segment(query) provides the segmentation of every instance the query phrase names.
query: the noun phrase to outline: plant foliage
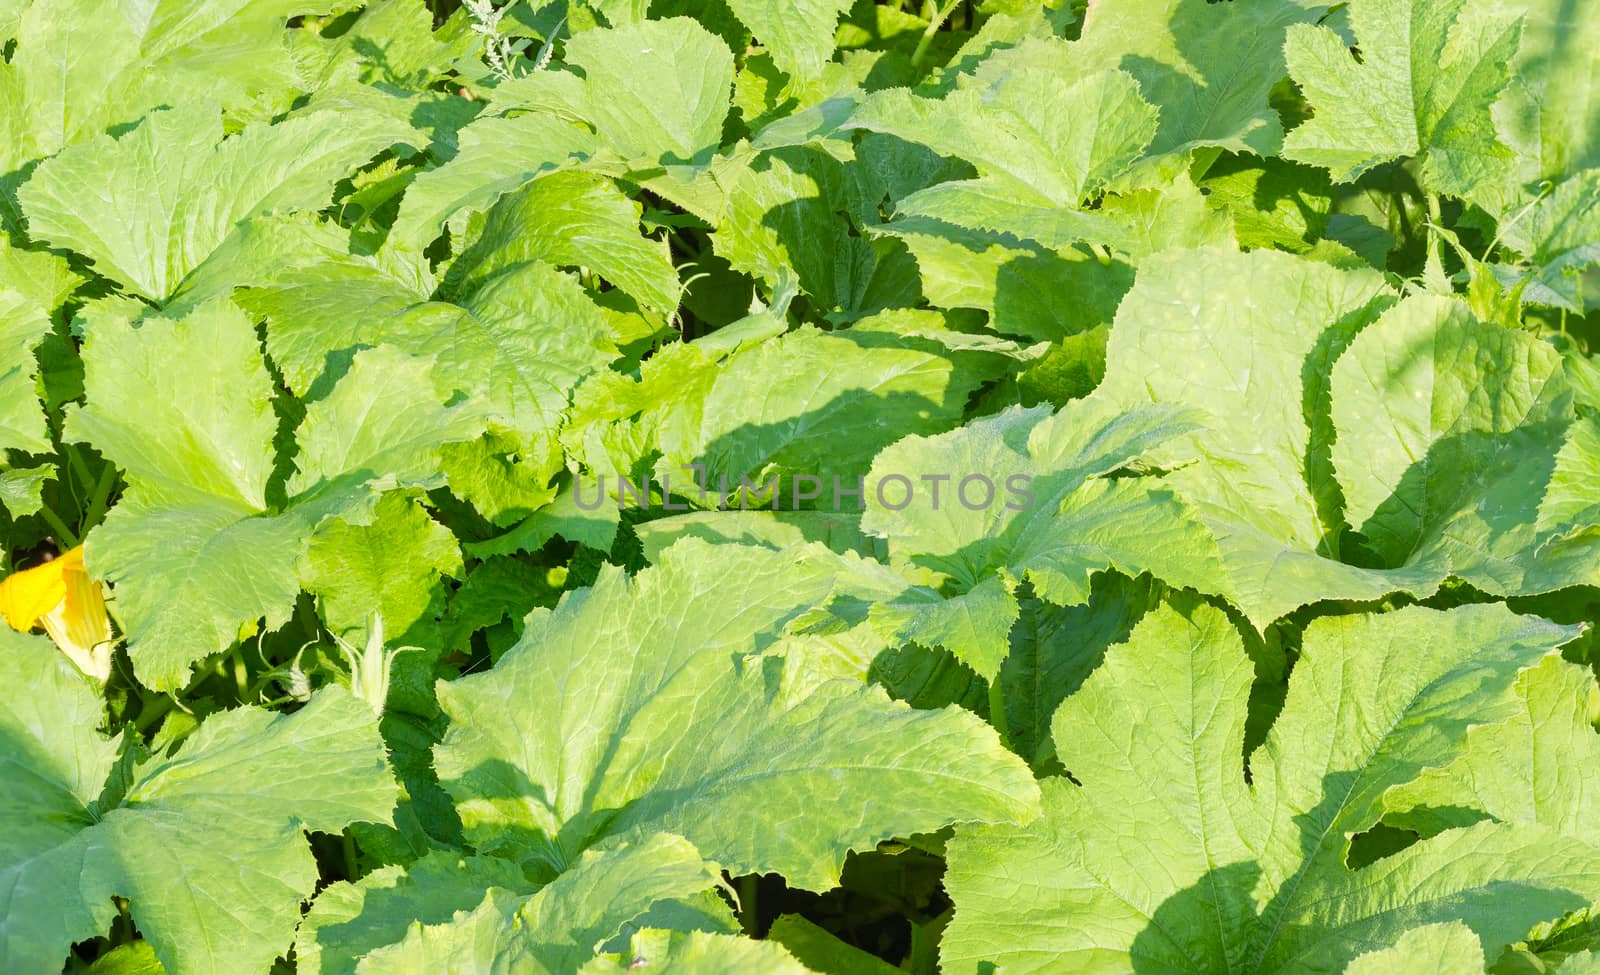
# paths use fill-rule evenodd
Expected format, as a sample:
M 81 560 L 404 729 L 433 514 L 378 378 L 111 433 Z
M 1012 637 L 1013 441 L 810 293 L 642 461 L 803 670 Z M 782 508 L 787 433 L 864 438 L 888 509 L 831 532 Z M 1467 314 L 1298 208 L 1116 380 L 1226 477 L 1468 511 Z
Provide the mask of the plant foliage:
M 1600 18 L 1559 0 L 0 0 L 0 569 L 0 971 L 22 975 L 379 975 L 383 973 L 1335 973 L 1600 972 L 1600 750 L 1593 626 L 1600 594 Z

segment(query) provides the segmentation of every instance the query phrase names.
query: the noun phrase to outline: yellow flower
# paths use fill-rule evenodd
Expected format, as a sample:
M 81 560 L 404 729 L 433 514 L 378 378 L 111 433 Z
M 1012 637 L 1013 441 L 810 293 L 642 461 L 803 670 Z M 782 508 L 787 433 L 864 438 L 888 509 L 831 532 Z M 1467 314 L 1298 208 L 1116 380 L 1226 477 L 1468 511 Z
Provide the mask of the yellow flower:
M 25 632 L 41 624 L 57 645 L 81 671 L 103 683 L 110 674 L 111 631 L 100 584 L 91 579 L 84 565 L 81 545 L 42 565 L 14 573 L 0 581 L 0 614 L 15 629 Z

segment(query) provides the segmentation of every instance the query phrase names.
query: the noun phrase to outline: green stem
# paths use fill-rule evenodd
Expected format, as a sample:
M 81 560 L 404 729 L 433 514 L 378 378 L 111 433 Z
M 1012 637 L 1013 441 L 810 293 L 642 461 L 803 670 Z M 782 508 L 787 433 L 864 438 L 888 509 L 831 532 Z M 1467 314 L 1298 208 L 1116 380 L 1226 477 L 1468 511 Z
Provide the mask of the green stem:
M 356 845 L 353 837 L 347 829 L 342 836 L 342 850 L 347 881 L 354 882 L 358 879 Z
M 1439 245 L 1442 224 L 1441 207 L 1438 195 L 1428 192 L 1426 199 L 1429 217 L 1428 240 L 1428 249 L 1430 260 L 1436 265 L 1442 268 L 1442 261 Z
M 244 704 L 252 704 L 248 697 L 250 687 L 248 666 L 244 658 L 242 645 L 236 645 L 231 655 L 233 676 L 240 702 Z
M 86 490 L 93 482 L 87 464 L 82 458 L 81 452 L 69 445 L 65 451 L 69 466 L 76 478 L 76 483 L 82 485 Z
M 1010 734 L 1001 679 L 998 673 L 989 683 L 988 698 L 991 724 L 995 727 L 1003 742 L 1009 743 Z
M 920 67 L 925 59 L 928 51 L 935 36 L 944 23 L 959 5 L 960 0 L 953 0 L 948 5 L 938 10 L 930 20 L 913 53 L 911 61 L 913 67 Z
M 78 537 L 61 519 L 54 511 L 47 506 L 41 506 L 39 513 L 56 535 L 58 543 L 65 549 L 75 548 L 79 543 Z
M 752 874 L 741 878 L 739 887 L 740 917 L 745 932 L 752 937 L 759 936 L 759 919 L 758 908 L 760 875 Z
M 135 723 L 136 730 L 142 735 L 173 708 L 173 700 L 166 695 L 159 695 L 144 700 Z
M 114 464 L 107 462 L 94 486 L 94 492 L 84 515 L 83 526 L 85 533 L 97 525 L 104 518 L 109 497 L 117 478 L 117 470 Z

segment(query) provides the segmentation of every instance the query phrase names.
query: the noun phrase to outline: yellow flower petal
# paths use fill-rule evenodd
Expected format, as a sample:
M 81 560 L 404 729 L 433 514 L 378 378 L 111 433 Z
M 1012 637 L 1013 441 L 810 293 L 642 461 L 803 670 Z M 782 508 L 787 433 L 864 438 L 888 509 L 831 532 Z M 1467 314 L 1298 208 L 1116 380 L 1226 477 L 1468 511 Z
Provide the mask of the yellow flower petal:
M 0 581 L 0 614 L 15 629 L 25 632 L 37 624 L 39 620 L 66 599 L 67 589 L 64 574 L 68 560 L 65 555 L 37 567 L 13 573 Z M 76 550 L 78 568 L 82 567 L 81 546 Z
M 90 577 L 84 565 L 82 545 L 39 567 L 12 574 L 0 582 L 0 612 L 14 628 L 25 631 L 41 623 L 57 646 L 85 673 L 103 682 L 108 678 L 110 669 L 111 631 L 100 584 Z

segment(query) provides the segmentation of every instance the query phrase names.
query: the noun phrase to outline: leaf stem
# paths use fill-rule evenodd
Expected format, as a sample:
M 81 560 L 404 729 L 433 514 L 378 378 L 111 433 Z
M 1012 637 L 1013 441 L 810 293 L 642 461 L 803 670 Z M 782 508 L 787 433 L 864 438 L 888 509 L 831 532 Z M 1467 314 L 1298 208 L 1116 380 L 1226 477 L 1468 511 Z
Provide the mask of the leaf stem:
M 934 37 L 945 22 L 960 4 L 960 0 L 953 0 L 941 9 L 937 9 L 925 29 L 913 53 L 911 60 L 913 67 L 919 67 L 923 64 Z
M 1009 744 L 1010 733 L 1001 679 L 998 674 L 989 682 L 988 695 L 990 721 L 998 733 L 1003 742 Z
M 759 892 L 760 874 L 750 874 L 741 878 L 739 884 L 740 919 L 745 932 L 752 937 L 759 937 Z
M 46 505 L 40 507 L 39 514 L 47 523 L 56 535 L 58 543 L 65 549 L 75 548 L 79 543 L 78 537 L 52 509 Z
M 83 517 L 82 528 L 85 533 L 95 527 L 105 516 L 108 500 L 117 478 L 117 469 L 115 465 L 107 461 L 96 484 Z
M 80 485 L 86 490 L 91 488 L 93 480 L 79 450 L 69 444 L 63 446 L 68 465 Z M 69 478 L 69 485 L 73 482 Z
M 353 883 L 358 879 L 356 842 L 347 827 L 342 835 L 342 851 L 347 880 Z
M 173 699 L 164 694 L 141 698 L 141 706 L 139 714 L 134 723 L 136 730 L 141 734 L 148 732 L 152 726 L 171 710 L 173 706 Z
M 232 664 L 232 673 L 240 703 L 245 704 L 253 703 L 248 698 L 250 686 L 248 665 L 244 658 L 242 644 L 236 644 L 230 656 Z
M 1426 194 L 1426 200 L 1429 218 L 1428 225 L 1428 253 L 1431 262 L 1442 268 L 1442 262 L 1439 244 L 1442 226 L 1441 205 L 1437 195 L 1431 192 Z

